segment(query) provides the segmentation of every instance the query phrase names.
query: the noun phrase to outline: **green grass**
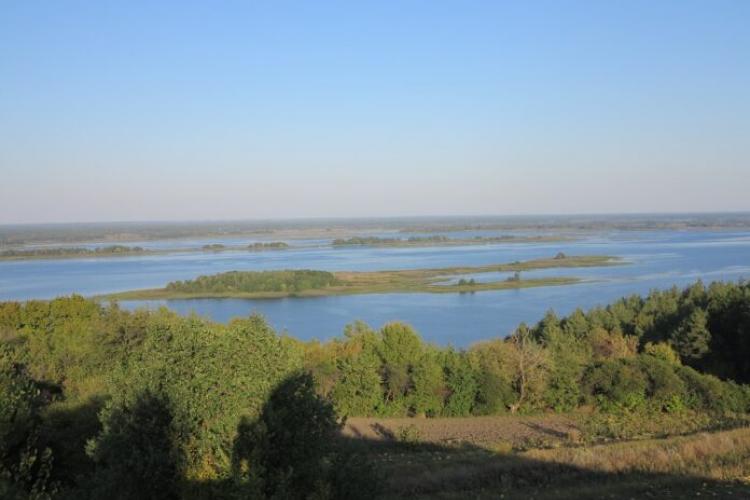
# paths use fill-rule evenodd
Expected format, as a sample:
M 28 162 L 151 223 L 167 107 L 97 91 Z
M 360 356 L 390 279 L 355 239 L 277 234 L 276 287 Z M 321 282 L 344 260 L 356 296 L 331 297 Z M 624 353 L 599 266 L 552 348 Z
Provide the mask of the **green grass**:
M 483 266 L 463 266 L 429 269 L 395 270 L 367 272 L 335 272 L 335 284 L 322 288 L 315 288 L 293 291 L 201 290 L 188 292 L 173 290 L 166 288 L 137 290 L 111 294 L 103 297 L 108 299 L 131 300 L 202 298 L 233 298 L 266 299 L 289 297 L 308 297 L 355 294 L 396 293 L 464 293 L 546 286 L 557 286 L 577 283 L 581 279 L 574 277 L 559 277 L 522 279 L 515 281 L 501 281 L 461 285 L 439 284 L 454 275 L 496 272 L 521 272 L 542 269 L 595 267 L 613 265 L 622 263 L 615 258 L 607 256 L 570 256 L 563 258 L 552 258 Z

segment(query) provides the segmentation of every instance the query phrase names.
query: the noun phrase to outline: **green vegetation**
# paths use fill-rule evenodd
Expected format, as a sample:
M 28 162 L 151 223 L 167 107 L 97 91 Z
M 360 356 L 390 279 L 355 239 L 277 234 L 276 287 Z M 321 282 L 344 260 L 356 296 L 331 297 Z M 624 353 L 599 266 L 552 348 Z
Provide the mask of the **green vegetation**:
M 79 257 L 100 257 L 117 256 L 140 255 L 149 252 L 141 247 L 135 246 L 112 245 L 108 246 L 94 248 L 72 247 L 63 247 L 47 248 L 43 247 L 28 249 L 13 249 L 0 251 L 0 260 L 9 260 L 32 259 L 37 258 L 41 259 L 56 258 Z
M 619 264 L 615 258 L 604 256 L 573 256 L 562 259 L 554 258 L 485 266 L 364 272 L 329 272 L 306 270 L 259 271 L 235 271 L 209 276 L 201 276 L 193 280 L 174 282 L 161 289 L 141 290 L 112 294 L 107 297 L 125 300 L 134 299 L 204 298 L 213 297 L 267 298 L 377 293 L 448 293 L 499 290 L 526 287 L 572 284 L 577 282 L 577 278 L 563 277 L 520 280 L 520 271 L 553 268 L 595 267 Z M 481 283 L 459 282 L 453 285 L 442 284 L 453 275 L 483 273 L 489 272 L 516 272 L 513 278 L 501 281 Z
M 284 242 L 257 242 L 252 244 L 248 245 L 248 249 L 252 251 L 278 250 L 286 249 L 290 248 L 288 244 Z
M 209 276 L 201 276 L 193 280 L 171 282 L 166 286 L 167 291 L 182 293 L 200 293 L 204 292 L 217 293 L 230 293 L 237 292 L 242 293 L 271 292 L 292 293 L 307 290 L 313 290 L 328 287 L 336 283 L 336 279 L 333 273 L 323 271 L 301 270 L 286 271 L 230 272 Z
M 410 244 L 445 243 L 451 240 L 444 236 L 431 236 L 429 237 L 413 237 L 406 239 L 374 237 L 353 237 L 346 239 L 336 239 L 332 242 L 333 246 L 355 246 L 359 245 L 378 246 L 404 246 Z
M 55 247 L 23 248 L 0 250 L 0 260 L 52 259 L 101 257 L 145 255 L 163 255 L 171 253 L 201 250 L 209 252 L 236 251 L 245 250 L 255 251 L 278 250 L 286 249 L 290 246 L 283 242 L 258 242 L 245 247 L 224 245 L 219 243 L 207 244 L 197 248 L 180 248 L 148 250 L 138 246 L 112 245 L 94 248 L 76 247 Z
M 560 318 L 550 311 L 536 326 L 520 325 L 508 339 L 492 339 L 461 350 L 428 344 L 408 325 L 392 322 L 375 331 L 361 322 L 347 326 L 343 336 L 326 342 L 302 342 L 278 335 L 257 315 L 220 325 L 195 316 L 181 317 L 167 310 L 129 312 L 77 296 L 52 301 L 0 302 L 0 495 L 4 498 L 300 498 L 497 497 L 500 492 L 516 496 L 553 497 L 556 491 L 593 499 L 605 492 L 619 498 L 652 494 L 678 497 L 695 488 L 726 496 L 732 491 L 745 496 L 749 490 L 735 480 L 749 475 L 750 438 L 747 429 L 713 434 L 690 434 L 746 426 L 750 420 L 750 283 L 698 283 L 683 290 L 656 291 Z M 346 416 L 376 417 L 364 431 L 340 429 Z M 509 439 L 486 428 L 493 425 L 516 428 Z M 453 423 L 466 430 L 453 436 L 435 433 Z M 429 417 L 391 423 L 391 417 Z

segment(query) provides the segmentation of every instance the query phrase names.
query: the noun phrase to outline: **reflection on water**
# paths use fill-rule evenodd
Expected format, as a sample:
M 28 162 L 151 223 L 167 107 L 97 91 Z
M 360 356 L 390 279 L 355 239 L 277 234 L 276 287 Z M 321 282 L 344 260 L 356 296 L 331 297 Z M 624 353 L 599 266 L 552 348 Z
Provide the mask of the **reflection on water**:
M 193 311 L 223 321 L 235 316 L 258 312 L 264 314 L 275 327 L 301 338 L 329 338 L 340 334 L 345 324 L 359 318 L 377 326 L 391 320 L 402 320 L 413 324 L 427 340 L 464 346 L 481 339 L 508 334 L 520 321 L 535 322 L 550 308 L 564 315 L 578 306 L 585 308 L 634 293 L 647 293 L 650 289 L 686 285 L 700 278 L 708 281 L 750 278 L 750 232 L 695 232 L 660 231 L 656 232 L 611 232 L 596 234 L 574 242 L 521 244 L 515 243 L 458 247 L 376 248 L 340 248 L 320 247 L 320 240 L 298 241 L 302 248 L 276 252 L 185 252 L 177 254 L 128 257 L 0 262 L 0 299 L 48 298 L 71 293 L 90 295 L 130 289 L 159 287 L 170 281 L 232 270 L 246 270 L 300 268 L 328 270 L 373 270 L 485 265 L 554 256 L 559 250 L 569 255 L 610 255 L 622 257 L 629 264 L 621 266 L 574 269 L 550 269 L 522 272 L 524 278 L 575 276 L 586 280 L 577 285 L 459 294 L 390 294 L 271 300 L 182 300 L 150 303 L 136 302 L 122 303 L 126 307 L 166 305 L 182 313 Z M 483 275 L 462 275 L 454 277 L 492 282 L 509 277 L 506 273 L 490 273 Z

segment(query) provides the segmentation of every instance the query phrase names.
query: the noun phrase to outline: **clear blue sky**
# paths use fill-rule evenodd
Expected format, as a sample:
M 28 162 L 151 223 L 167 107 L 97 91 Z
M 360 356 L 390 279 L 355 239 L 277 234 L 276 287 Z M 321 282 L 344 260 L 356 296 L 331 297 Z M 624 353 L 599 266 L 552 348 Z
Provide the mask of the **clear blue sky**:
M 490 214 L 749 210 L 750 199 L 750 1 L 693 1 L 411 2 L 141 2 L 7 1 L 0 2 L 0 223 L 59 221 L 141 220 L 444 214 Z

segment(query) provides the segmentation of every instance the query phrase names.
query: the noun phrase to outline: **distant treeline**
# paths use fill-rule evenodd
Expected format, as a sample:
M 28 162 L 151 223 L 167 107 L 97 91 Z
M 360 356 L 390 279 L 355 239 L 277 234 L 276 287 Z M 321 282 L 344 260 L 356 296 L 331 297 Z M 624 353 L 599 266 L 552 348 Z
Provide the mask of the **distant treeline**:
M 511 235 L 489 236 L 476 236 L 469 238 L 452 238 L 442 235 L 435 235 L 433 236 L 413 236 L 406 238 L 359 237 L 354 237 L 346 239 L 335 239 L 332 244 L 335 246 L 352 246 L 359 245 L 382 246 L 407 246 L 453 244 L 458 245 L 465 244 L 488 243 L 527 242 L 562 241 L 570 238 L 554 235 L 539 235 L 523 236 Z
M 280 231 L 316 231 L 322 234 L 333 231 L 341 233 L 355 234 L 367 231 L 437 232 L 480 230 L 514 231 L 521 230 L 545 231 L 578 230 L 651 230 L 674 229 L 750 228 L 750 213 L 715 213 L 711 214 L 679 214 L 661 215 L 657 214 L 589 216 L 514 216 L 432 217 L 375 218 L 340 220 L 342 219 L 190 222 L 151 223 L 121 222 L 102 223 L 14 225 L 0 226 L 0 245 L 16 245 L 36 243 L 104 241 L 120 242 L 187 238 L 232 237 L 274 233 Z
M 277 250 L 290 248 L 288 244 L 284 242 L 255 242 L 244 247 L 251 251 Z M 233 247 L 224 245 L 224 244 L 215 243 L 213 244 L 207 244 L 202 246 L 201 249 L 205 251 L 212 251 L 237 250 L 242 248 L 240 247 Z
M 39 248 L 25 249 L 13 249 L 0 251 L 0 258 L 21 258 L 44 257 L 84 256 L 114 255 L 121 254 L 142 253 L 146 251 L 141 247 L 135 246 L 112 245 L 108 246 L 94 248 L 72 247 Z
M 451 241 L 447 236 L 430 236 L 428 237 L 411 237 L 407 239 L 374 237 L 354 237 L 346 239 L 335 239 L 332 244 L 335 246 L 358 245 L 397 245 L 407 243 L 419 243 L 442 242 Z
M 252 244 L 248 245 L 248 249 L 252 251 L 277 250 L 290 248 L 288 244 L 284 242 L 257 242 Z
M 259 292 L 291 292 L 322 288 L 333 285 L 336 281 L 334 274 L 326 271 L 308 270 L 283 270 L 279 271 L 261 271 L 255 272 L 249 271 L 243 272 L 235 271 L 206 276 L 200 276 L 192 280 L 171 282 L 165 287 L 167 291 L 190 293 L 229 293 L 244 292 L 248 293 Z
M 683 290 L 674 289 L 629 297 L 585 312 L 578 310 L 562 319 L 551 312 L 534 326 L 520 325 L 510 337 L 489 340 L 462 350 L 425 343 L 406 323 L 390 323 L 375 331 L 361 322 L 348 326 L 343 337 L 326 342 L 304 342 L 276 334 L 258 315 L 220 324 L 196 316 L 182 317 L 165 309 L 129 312 L 77 296 L 46 301 L 0 302 L 0 495 L 4 498 L 47 498 L 57 494 L 70 498 L 311 498 L 366 498 L 376 491 L 365 468 L 336 441 L 337 415 L 460 416 L 571 410 L 583 404 L 605 415 L 636 412 L 647 419 L 669 414 L 733 417 L 750 411 L 750 375 L 750 283 L 698 283 Z M 285 286 L 304 279 L 326 281 L 330 276 L 298 272 L 279 282 Z

